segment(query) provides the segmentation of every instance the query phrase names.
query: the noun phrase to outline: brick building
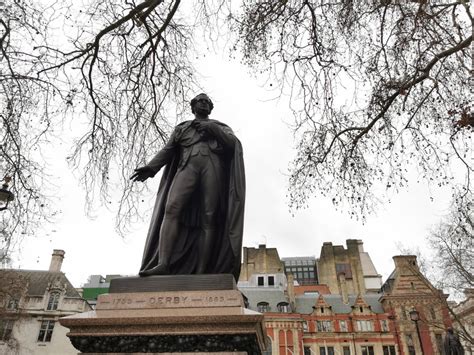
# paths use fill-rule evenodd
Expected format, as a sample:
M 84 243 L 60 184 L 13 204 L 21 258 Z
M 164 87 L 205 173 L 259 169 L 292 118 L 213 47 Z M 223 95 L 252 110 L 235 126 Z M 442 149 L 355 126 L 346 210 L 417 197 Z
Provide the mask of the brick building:
M 431 284 L 421 273 L 418 267 L 416 256 L 393 256 L 395 268 L 382 287 L 382 294 L 381 301 L 385 311 L 389 314 L 399 339 L 400 354 L 422 354 L 422 349 L 425 354 L 443 354 L 443 338 L 446 329 L 452 326 L 446 300 L 448 296 L 441 291 L 434 288 Z M 412 311 L 417 311 L 420 321 L 415 322 L 409 318 Z M 418 322 L 418 330 L 416 324 Z
M 419 271 L 414 256 L 394 256 L 395 270 L 382 286 L 381 276 L 377 273 L 368 253 L 364 252 L 361 240 L 347 240 L 347 248 L 329 243 L 323 243 L 320 257 L 315 264 L 315 282 L 301 284 L 294 276 L 294 271 L 286 273 L 288 260 L 311 260 L 311 257 L 285 258 L 283 265 L 276 249 L 261 245 L 257 248 L 244 248 L 243 275 L 237 285 L 247 299 L 250 309 L 264 313 L 267 332 L 270 345 L 269 354 L 368 355 L 422 354 L 417 335 L 416 325 L 409 317 L 409 311 L 418 310 L 420 317 L 418 324 L 425 354 L 443 354 L 438 350 L 445 330 L 451 324 L 446 306 L 446 296 L 434 288 Z

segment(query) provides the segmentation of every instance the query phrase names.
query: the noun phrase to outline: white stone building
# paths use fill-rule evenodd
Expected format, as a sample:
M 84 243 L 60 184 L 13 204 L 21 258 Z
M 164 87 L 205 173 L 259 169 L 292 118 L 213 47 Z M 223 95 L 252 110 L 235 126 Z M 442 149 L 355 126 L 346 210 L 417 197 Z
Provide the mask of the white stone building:
M 464 291 L 465 299 L 461 302 L 453 307 L 451 308 L 455 315 L 454 318 L 454 327 L 460 336 L 461 343 L 462 343 L 465 351 L 465 355 L 474 355 L 474 345 L 472 340 L 474 339 L 474 289 L 471 288 Z
M 60 355 L 75 354 L 79 353 L 71 344 L 67 336 L 68 329 L 59 324 L 58 319 L 62 317 L 90 310 L 90 306 L 84 300 L 61 271 L 61 267 L 65 252 L 61 250 L 54 250 L 49 271 L 30 270 L 0 269 L 0 353 L 7 355 Z

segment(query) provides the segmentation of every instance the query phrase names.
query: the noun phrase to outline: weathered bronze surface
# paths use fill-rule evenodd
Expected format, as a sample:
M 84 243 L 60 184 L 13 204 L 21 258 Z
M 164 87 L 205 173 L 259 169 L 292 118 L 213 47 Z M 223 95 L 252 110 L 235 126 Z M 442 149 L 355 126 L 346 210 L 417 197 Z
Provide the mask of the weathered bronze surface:
M 245 190 L 245 177 L 241 144 L 229 126 L 208 117 L 214 105 L 207 95 L 201 93 L 190 102 L 195 119 L 191 121 L 186 121 L 176 126 L 167 144 L 147 165 L 136 169 L 131 179 L 135 181 L 143 181 L 155 175 L 161 168 L 165 166 L 155 205 L 144 250 L 139 276 L 189 274 L 215 274 L 230 273 L 238 280 L 240 269 L 240 257 L 242 242 Z

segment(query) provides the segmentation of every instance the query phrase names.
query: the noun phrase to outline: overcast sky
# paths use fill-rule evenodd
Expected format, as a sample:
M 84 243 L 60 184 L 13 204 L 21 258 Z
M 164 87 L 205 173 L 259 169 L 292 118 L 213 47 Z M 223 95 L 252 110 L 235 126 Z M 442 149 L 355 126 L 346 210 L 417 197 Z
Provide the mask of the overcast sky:
M 286 175 L 289 163 L 293 156 L 295 143 L 289 125 L 292 121 L 292 115 L 284 99 L 279 101 L 268 99 L 275 96 L 268 83 L 263 87 L 238 63 L 229 61 L 226 54 L 211 54 L 199 61 L 198 70 L 202 75 L 201 85 L 213 100 L 215 107 L 211 117 L 222 121 L 231 126 L 243 144 L 247 186 L 245 224 L 243 245 L 249 247 L 264 243 L 269 247 L 277 247 L 280 257 L 318 255 L 323 242 L 345 245 L 345 240 L 351 238 L 362 239 L 378 271 L 385 279 L 393 269 L 392 256 L 399 253 L 397 243 L 410 247 L 424 248 L 426 234 L 448 212 L 450 191 L 436 189 L 430 192 L 427 186 L 412 181 L 409 189 L 391 197 L 391 203 L 382 204 L 376 215 L 368 216 L 366 224 L 350 219 L 347 212 L 336 212 L 329 199 L 313 198 L 308 209 L 296 212 L 294 218 L 289 211 L 286 195 L 288 183 Z M 28 269 L 48 269 L 53 248 L 66 250 L 63 270 L 74 286 L 78 287 L 85 283 L 90 274 L 137 274 L 140 265 L 150 214 L 159 181 L 158 175 L 150 183 L 150 193 L 144 197 L 144 223 L 133 225 L 133 231 L 123 239 L 114 232 L 114 213 L 104 209 L 96 211 L 97 218 L 91 220 L 86 217 L 84 211 L 84 193 L 65 161 L 66 151 L 58 146 L 54 158 L 58 179 L 55 183 L 59 186 L 59 204 L 62 214 L 55 224 L 38 231 L 36 236 L 25 239 L 19 252 L 15 254 L 13 266 Z

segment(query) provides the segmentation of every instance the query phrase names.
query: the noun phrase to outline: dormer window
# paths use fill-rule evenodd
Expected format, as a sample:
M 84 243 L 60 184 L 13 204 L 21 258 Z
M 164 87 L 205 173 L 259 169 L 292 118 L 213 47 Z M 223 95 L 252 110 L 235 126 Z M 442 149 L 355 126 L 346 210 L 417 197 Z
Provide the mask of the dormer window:
M 53 310 L 57 310 L 59 302 L 60 294 L 59 292 L 51 292 L 48 300 L 47 309 L 48 310 L 52 311 Z
M 257 305 L 257 311 L 261 313 L 269 312 L 270 311 L 270 307 L 268 302 L 259 302 Z
M 285 302 L 281 302 L 277 304 L 277 307 L 280 313 L 289 313 L 290 311 L 289 303 Z
M 14 311 L 14 310 L 18 310 L 19 304 L 19 299 L 17 298 L 11 297 L 8 302 L 7 306 L 7 310 Z

